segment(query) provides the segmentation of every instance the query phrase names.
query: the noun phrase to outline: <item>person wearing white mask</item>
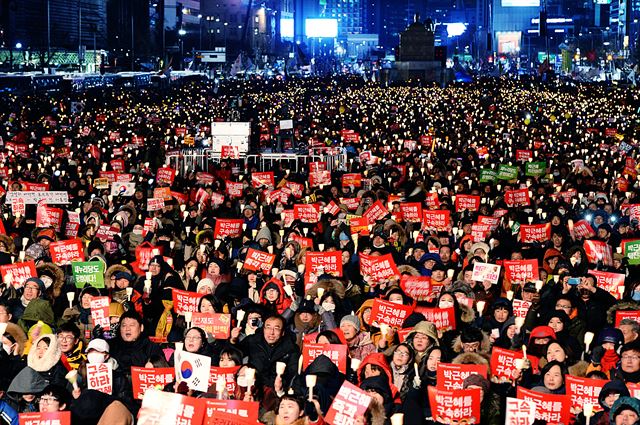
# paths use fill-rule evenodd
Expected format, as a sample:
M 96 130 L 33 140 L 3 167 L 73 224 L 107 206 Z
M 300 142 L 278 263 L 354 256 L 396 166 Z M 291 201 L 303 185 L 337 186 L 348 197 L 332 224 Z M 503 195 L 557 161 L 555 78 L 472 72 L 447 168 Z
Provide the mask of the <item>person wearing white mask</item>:
M 107 364 L 111 364 L 112 386 L 112 395 L 124 403 L 131 412 L 135 405 L 131 391 L 127 390 L 129 378 L 124 375 L 131 372 L 124 371 L 119 365 L 115 358 L 110 356 L 110 348 L 109 344 L 106 340 L 99 338 L 95 338 L 88 343 L 85 351 L 88 365 Z M 74 398 L 80 397 L 80 390 L 72 392 Z M 86 383 L 86 375 L 82 381 Z M 86 372 L 86 368 L 81 368 L 85 370 L 79 372 Z

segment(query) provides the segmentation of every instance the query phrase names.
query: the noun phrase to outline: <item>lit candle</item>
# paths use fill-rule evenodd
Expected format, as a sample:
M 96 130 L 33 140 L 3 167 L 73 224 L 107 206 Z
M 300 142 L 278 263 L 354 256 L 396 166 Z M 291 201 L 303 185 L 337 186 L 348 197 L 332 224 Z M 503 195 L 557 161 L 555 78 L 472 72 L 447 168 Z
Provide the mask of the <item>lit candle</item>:
M 306 378 L 306 384 L 309 390 L 309 395 L 308 400 L 311 401 L 313 400 L 313 388 L 315 387 L 317 380 L 317 376 L 315 375 L 308 375 L 304 378 Z
M 73 308 L 73 302 L 75 298 L 75 292 L 71 291 L 72 292 L 67 292 L 67 294 L 66 294 L 69 304 L 69 308 Z

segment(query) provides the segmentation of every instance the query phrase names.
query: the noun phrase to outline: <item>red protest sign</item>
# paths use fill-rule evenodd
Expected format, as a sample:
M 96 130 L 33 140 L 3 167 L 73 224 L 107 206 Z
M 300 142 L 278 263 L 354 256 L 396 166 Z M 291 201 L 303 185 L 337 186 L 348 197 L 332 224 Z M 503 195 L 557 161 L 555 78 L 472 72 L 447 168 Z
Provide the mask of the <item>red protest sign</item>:
M 87 388 L 90 389 L 99 391 L 111 395 L 113 392 L 113 386 L 112 363 L 102 363 L 98 364 L 86 364 L 87 380 Z
M 110 161 L 110 163 L 112 170 L 121 173 L 125 171 L 125 164 L 124 160 L 120 159 L 115 159 Z
M 83 244 L 80 239 L 76 239 L 72 240 L 69 240 L 57 242 L 52 242 L 50 245 L 50 250 L 52 262 L 57 265 L 67 265 L 73 262 L 84 262 L 85 258 Z
M 227 219 L 217 218 L 214 231 L 214 237 L 217 239 L 223 239 L 226 237 L 236 238 L 241 236 L 242 232 L 243 219 Z
M 396 304 L 383 299 L 375 298 L 371 310 L 370 320 L 369 324 L 378 327 L 383 323 L 392 327 L 401 328 L 406 318 L 411 314 L 413 310 L 411 306 L 407 306 L 400 304 Z
M 63 209 L 44 206 L 38 206 L 36 212 L 36 227 L 42 228 L 45 227 L 53 227 L 58 233 L 61 229 Z
M 478 211 L 480 204 L 480 196 L 468 195 L 460 194 L 456 196 L 455 202 L 456 212 L 461 212 L 467 210 L 471 212 Z
M 505 424 L 524 425 L 533 425 L 535 418 L 536 404 L 533 402 L 510 397 L 507 397 L 506 402 Z
M 583 247 L 590 263 L 597 264 L 600 260 L 605 265 L 609 266 L 613 266 L 612 247 L 603 241 L 589 240 L 584 240 Z
M 304 343 L 302 348 L 303 364 L 303 370 L 305 370 L 315 359 L 321 355 L 324 355 L 330 359 L 338 368 L 341 373 L 346 373 L 347 361 L 346 363 L 347 355 L 347 346 L 340 344 L 316 344 Z
M 618 310 L 617 312 L 616 310 L 615 321 L 615 326 L 617 329 L 620 325 L 620 322 L 624 319 L 630 319 L 635 321 L 640 324 L 640 310 L 632 310 L 622 311 Z
M 110 328 L 109 307 L 110 301 L 109 297 L 105 296 L 101 296 L 99 297 L 93 297 L 90 302 L 91 315 L 94 326 L 101 326 L 105 330 L 109 330 Z
M 360 202 L 359 198 L 340 198 L 340 202 L 346 206 L 348 211 L 355 211 L 358 209 Z
M 71 425 L 71 411 L 56 411 L 54 412 L 42 412 L 20 413 L 19 416 L 19 425 Z
M 137 246 L 135 251 L 136 257 L 137 266 L 140 270 L 144 271 L 148 270 L 148 267 L 152 257 L 155 255 L 154 252 L 157 248 L 152 245 L 148 242 L 144 242 Z
M 268 188 L 273 189 L 275 185 L 274 172 L 255 172 L 251 174 L 251 181 L 252 187 L 257 188 L 264 186 Z
M 446 210 L 431 210 L 427 211 L 424 211 L 423 222 L 423 227 L 427 229 L 433 228 L 439 231 L 449 230 L 448 229 L 450 225 L 450 211 Z
M 428 391 L 429 402 L 431 407 L 432 416 L 436 422 L 447 424 L 459 423 L 476 424 L 481 423 L 480 412 L 480 388 L 457 390 L 449 390 L 439 389 L 435 387 L 429 386 Z
M 213 313 L 203 313 L 193 312 L 191 323 L 192 327 L 197 327 L 203 330 L 208 334 L 213 336 L 215 339 L 220 340 L 229 339 L 230 336 L 231 314 Z
M 532 303 L 530 302 L 519 299 L 513 299 L 512 301 L 514 317 L 518 317 L 525 318 Z
M 377 256 L 361 254 L 360 259 L 360 271 L 363 276 L 369 276 L 373 282 L 378 282 L 387 280 L 393 277 L 399 277 L 400 274 L 397 268 L 392 255 L 388 254 Z
M 417 202 L 413 203 L 400 203 L 400 207 L 402 215 L 403 220 L 407 222 L 421 222 L 423 218 L 422 207 L 421 203 Z
M 160 167 L 162 168 L 158 168 L 156 178 L 157 182 L 165 184 L 172 185 L 176 175 L 176 170 L 173 169 L 168 167 Z
M 241 197 L 243 192 L 243 183 L 239 182 L 226 181 L 226 193 L 231 197 Z
M 153 390 L 149 390 L 144 394 L 141 408 L 138 414 L 138 424 L 157 424 L 161 423 L 187 425 L 201 425 L 204 419 L 205 408 L 205 404 L 203 400 L 185 396 L 175 393 Z
M 365 217 L 368 219 L 369 223 L 374 223 L 378 220 L 384 218 L 389 212 L 382 203 L 382 202 L 378 200 L 372 205 L 371 205 L 363 215 Z
M 431 192 L 426 194 L 426 198 L 425 201 L 427 206 L 429 210 L 435 210 L 439 209 L 441 204 L 439 200 L 439 197 L 437 192 Z
M 568 375 L 565 378 L 566 395 L 571 399 L 571 407 L 583 410 L 584 403 L 591 404 L 596 412 L 602 410 L 598 400 L 602 387 L 609 381 L 601 379 L 592 379 Z
M 575 238 L 590 238 L 595 236 L 595 232 L 589 222 L 585 220 L 581 220 L 574 224 L 573 229 L 573 234 Z
M 352 235 L 357 234 L 361 236 L 365 236 L 369 235 L 369 228 L 368 230 L 369 222 L 366 217 L 350 217 L 349 220 L 350 230 Z
M 162 388 L 175 380 L 175 368 L 171 367 L 167 368 L 147 368 L 132 366 L 131 369 L 131 376 L 134 398 L 137 400 L 142 400 L 147 389 L 158 386 Z
M 640 383 L 637 383 L 627 382 L 626 385 L 630 393 L 630 396 L 636 398 L 640 398 Z
M 358 188 L 362 186 L 362 175 L 358 173 L 347 173 L 342 176 L 342 186 L 345 187 L 353 186 L 356 188 Z
M 539 280 L 538 262 L 534 259 L 530 260 L 504 260 L 503 265 L 505 269 L 505 278 L 510 282 L 518 282 L 522 283 L 533 280 Z
M 38 276 L 36 269 L 35 262 L 33 261 L 29 261 L 27 262 L 23 262 L 4 265 L 0 266 L 0 272 L 2 276 L 3 282 L 11 285 L 15 288 L 18 289 L 23 287 L 24 283 L 28 278 Z
M 477 374 L 487 378 L 487 367 L 483 365 L 471 364 L 455 364 L 439 362 L 436 374 L 437 380 L 437 388 L 447 390 L 454 390 L 463 389 L 463 381 L 469 376 L 473 374 Z
M 12 210 L 12 214 L 17 217 L 21 216 L 24 217 L 26 212 L 26 207 L 24 198 L 19 197 L 21 198 L 15 198 L 12 203 L 11 206 Z
M 430 277 L 424 276 L 415 276 L 403 275 L 401 278 L 400 286 L 404 293 L 417 301 L 426 301 L 434 298 L 434 292 L 431 283 Z
M 520 149 L 516 150 L 516 160 L 519 161 L 526 161 L 533 158 L 533 152 L 530 150 L 518 150 Z
M 318 205 L 314 204 L 294 204 L 294 218 L 301 221 L 303 223 L 313 224 L 318 222 L 320 217 L 320 209 Z
M 343 273 L 341 251 L 330 251 L 328 252 L 307 252 L 305 262 L 305 287 L 308 288 L 317 282 L 317 277 L 324 273 L 336 276 L 341 277 Z
M 602 289 L 608 292 L 617 299 L 620 300 L 621 299 L 625 289 L 624 282 L 625 284 L 625 274 L 607 272 L 596 270 L 588 270 L 588 273 L 592 274 L 596 277 L 597 281 L 597 287 Z
M 478 225 L 489 226 L 490 230 L 492 231 L 496 230 L 499 225 L 500 221 L 500 217 L 486 216 L 479 216 L 477 221 Z
M 224 145 L 222 146 L 221 147 L 221 159 L 238 159 L 240 158 L 239 151 L 239 146 Z
M 544 224 L 526 225 L 520 225 L 520 238 L 522 243 L 527 243 L 542 242 L 546 241 L 550 239 L 551 227 L 552 226 L 548 223 Z
M 262 270 L 268 272 L 272 269 L 275 259 L 275 255 L 267 252 L 260 251 L 249 247 L 244 263 L 243 268 L 249 270 L 255 271 Z
M 294 241 L 300 244 L 301 248 L 313 248 L 313 240 L 310 238 L 306 238 L 302 236 L 300 236 L 294 233 L 293 233 L 289 235 L 289 240 Z
M 226 383 L 226 389 L 228 394 L 232 395 L 235 393 L 236 385 L 235 375 L 240 368 L 240 366 L 236 366 L 232 367 L 211 367 L 209 379 L 209 386 L 216 385 L 217 379 L 223 378 Z
M 309 175 L 309 187 L 322 187 L 331 185 L 331 172 L 327 170 L 318 170 L 320 171 L 311 172 Z
M 326 161 L 317 161 L 315 162 L 311 162 L 308 164 L 310 173 L 327 170 L 327 165 Z
M 198 312 L 198 305 L 200 300 L 205 294 L 193 292 L 172 288 L 173 309 L 176 314 L 180 315 L 184 315 L 185 312 Z
M 523 188 L 525 189 L 511 190 L 505 192 L 504 200 L 508 207 L 513 207 L 530 206 L 530 201 L 529 192 L 527 188 Z
M 517 398 L 536 403 L 536 420 L 544 421 L 549 425 L 557 425 L 570 423 L 570 401 L 568 395 L 560 395 L 545 393 L 540 393 L 520 387 L 517 387 Z
M 288 181 L 285 186 L 287 188 L 291 190 L 291 194 L 296 198 L 300 198 L 303 196 L 304 186 L 304 185 L 299 183 Z
M 101 225 L 96 232 L 95 237 L 104 243 L 109 240 L 113 240 L 114 236 L 116 236 L 119 232 L 118 228 L 114 226 L 106 225 Z
M 471 234 L 473 242 L 483 242 L 489 235 L 491 231 L 491 227 L 489 225 L 485 225 L 474 223 L 472 226 L 472 232 Z
M 518 352 L 497 347 L 492 347 L 491 366 L 491 372 L 493 379 L 497 382 L 511 382 L 514 373 L 516 369 L 516 359 L 523 359 L 523 354 L 520 350 Z M 532 370 L 537 371 L 538 367 L 538 358 L 529 355 L 527 358 L 531 362 Z
M 434 323 L 437 329 L 443 331 L 451 330 L 456 328 L 455 310 L 454 307 L 438 308 L 421 307 L 416 307 L 415 312 L 424 315 L 427 321 Z
M 334 425 L 352 425 L 355 421 L 355 417 L 363 416 L 369 405 L 372 398 L 363 390 L 345 380 L 333 401 L 324 419 L 326 423 Z
M 254 424 L 258 423 L 259 413 L 259 402 L 252 401 L 205 399 L 205 420 L 203 425 L 218 425 L 214 418 L 220 414 L 220 412 L 229 414 L 234 416 L 231 424 L 236 424 L 240 421 L 245 421 L 248 423 Z
M 161 210 L 165 207 L 165 203 L 163 198 L 149 198 L 147 201 L 147 211 L 151 212 Z

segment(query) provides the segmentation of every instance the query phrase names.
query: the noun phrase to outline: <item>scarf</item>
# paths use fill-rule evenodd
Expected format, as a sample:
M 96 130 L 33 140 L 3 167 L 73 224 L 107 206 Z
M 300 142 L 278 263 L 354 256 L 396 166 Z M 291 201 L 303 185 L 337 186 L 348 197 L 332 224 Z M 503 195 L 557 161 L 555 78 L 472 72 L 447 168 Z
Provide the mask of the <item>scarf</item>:
M 171 330 L 173 322 L 173 318 L 171 314 L 171 310 L 173 306 L 173 300 L 162 300 L 162 302 L 164 309 L 159 318 L 158 323 L 156 329 L 155 336 L 159 338 L 166 338 Z

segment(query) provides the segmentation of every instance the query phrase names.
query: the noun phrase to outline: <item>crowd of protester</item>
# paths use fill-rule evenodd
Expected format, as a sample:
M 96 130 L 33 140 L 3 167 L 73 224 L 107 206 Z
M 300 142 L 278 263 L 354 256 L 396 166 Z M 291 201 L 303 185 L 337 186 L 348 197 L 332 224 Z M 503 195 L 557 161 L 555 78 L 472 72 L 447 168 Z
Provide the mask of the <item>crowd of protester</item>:
M 640 402 L 632 394 L 640 380 L 640 279 L 633 241 L 640 240 L 640 204 L 636 162 L 640 104 L 637 90 L 605 86 L 526 80 L 489 79 L 445 87 L 409 83 L 386 87 L 349 77 L 317 79 L 228 81 L 219 86 L 203 82 L 183 84 L 167 90 L 91 91 L 76 94 L 2 95 L 0 110 L 2 197 L 14 191 L 67 191 L 69 204 L 3 203 L 0 266 L 34 261 L 36 273 L 21 281 L 4 271 L 0 292 L 0 325 L 4 330 L 0 355 L 0 422 L 17 425 L 19 413 L 71 410 L 72 423 L 134 424 L 142 405 L 132 387 L 132 367 L 173 368 L 180 350 L 210 357 L 212 367 L 240 367 L 235 373 L 235 391 L 197 391 L 177 381 L 159 389 L 194 397 L 258 401 L 260 422 L 276 424 L 321 424 L 344 381 L 352 383 L 373 397 L 365 413 L 355 419 L 358 424 L 386 424 L 399 412 L 404 424 L 439 423 L 427 394 L 436 385 L 439 363 L 486 365 L 487 375 L 470 374 L 459 387 L 481 389 L 481 415 L 476 424 L 505 424 L 507 397 L 516 397 L 519 388 L 552 395 L 567 394 L 567 376 L 605 380 L 592 416 L 572 407 L 571 423 L 640 424 Z M 347 161 L 332 164 L 328 183 L 314 186 L 309 167 L 276 162 L 271 169 L 261 170 L 241 159 L 224 158 L 201 169 L 178 172 L 170 182 L 156 178 L 170 153 L 185 148 L 185 134 L 201 144 L 213 121 L 226 121 L 231 112 L 252 124 L 251 145 L 257 150 L 283 143 L 292 148 L 306 146 L 346 149 Z M 103 263 L 105 288 L 78 285 L 70 264 L 54 264 L 50 244 L 79 238 L 86 261 Z M 174 310 L 174 290 L 201 293 L 196 313 L 227 313 L 231 319 L 228 339 L 217 339 Z M 347 345 L 346 371 L 324 355 L 302 370 L 298 359 L 308 343 Z M 121 174 L 136 185 L 131 197 L 95 187 L 95 181 L 113 169 L 113 159 L 125 160 Z M 509 380 L 492 377 L 492 352 L 499 348 L 526 354 Z M 373 305 L 380 299 L 412 308 L 398 327 L 371 321 Z M 111 395 L 88 389 L 86 366 L 110 362 L 113 370 Z M 403 204 L 420 204 L 420 211 L 449 211 L 448 221 L 436 226 L 403 217 Z M 308 268 L 307 253 L 338 252 L 342 263 L 339 274 Z M 505 261 L 535 260 L 538 275 L 515 280 L 507 277 Z M 394 272 L 380 279 L 363 272 L 361 258 L 387 257 Z M 109 329 L 94 324 L 90 299 L 109 296 Z M 249 250 L 276 255 L 270 269 L 250 270 L 246 265 Z M 454 308 L 455 326 L 443 329 L 421 311 Z M 475 263 L 502 265 L 497 281 L 474 279 Z M 319 221 L 288 217 L 287 212 L 302 204 L 318 205 Z M 217 237 L 218 220 L 242 219 L 240 235 Z M 351 220 L 367 213 L 373 205 L 383 206 L 382 213 L 354 234 Z M 148 202 L 162 186 L 171 191 L 162 208 L 148 212 Z M 425 295 L 412 297 L 403 281 L 423 277 Z M 524 241 L 522 227 L 546 224 L 544 236 Z M 258 171 L 273 171 L 274 188 L 251 179 Z M 512 178 L 486 177 L 506 165 L 518 169 Z M 465 194 L 480 197 L 475 208 L 457 208 Z M 50 208 L 59 208 L 62 214 L 51 227 L 37 227 L 49 221 Z M 291 132 L 279 130 L 280 120 L 294 120 Z M 600 276 L 621 279 L 619 288 L 602 282 Z M 230 195 L 229 182 L 241 182 L 241 193 Z M 540 173 L 528 173 L 528 164 L 544 162 Z M 317 376 L 311 398 L 305 377 Z M 515 191 L 526 192 L 528 201 L 512 201 Z M 140 251 L 153 246 L 153 255 L 141 262 Z M 74 233 L 68 230 L 76 212 L 80 222 Z M 250 369 L 255 370 L 255 385 L 246 384 Z M 530 307 L 516 316 L 514 303 Z M 629 314 L 617 322 L 617 311 Z

